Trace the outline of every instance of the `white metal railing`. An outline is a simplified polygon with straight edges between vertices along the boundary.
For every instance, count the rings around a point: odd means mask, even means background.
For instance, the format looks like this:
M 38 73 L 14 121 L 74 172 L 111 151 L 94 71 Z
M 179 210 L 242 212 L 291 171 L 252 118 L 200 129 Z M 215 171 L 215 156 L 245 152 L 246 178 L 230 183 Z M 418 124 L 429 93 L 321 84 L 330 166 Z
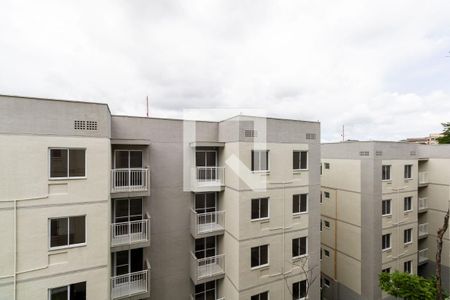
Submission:
M 194 235 L 209 233 L 216 231 L 224 230 L 225 212 L 223 211 L 217 211 L 202 213 L 198 213 L 191 209 L 191 233 Z
M 428 173 L 426 172 L 419 172 L 419 184 L 427 184 L 428 182 Z
M 191 295 L 190 298 L 192 300 L 196 300 L 196 299 L 195 295 Z M 225 300 L 225 297 L 219 297 L 221 298 L 217 298 L 216 300 Z M 204 296 L 202 294 L 201 298 L 202 300 Z
M 419 224 L 418 226 L 418 230 L 419 234 L 418 232 L 419 237 L 428 235 L 428 223 L 422 223 L 424 224 Z
M 143 293 L 146 293 L 148 290 L 149 274 L 149 270 L 145 270 L 112 277 L 111 280 L 111 295 L 112 299 Z
M 145 242 L 149 240 L 150 224 L 149 219 L 126 222 L 115 223 L 111 224 L 111 245 L 114 246 L 134 243 L 139 242 Z
M 148 191 L 149 181 L 149 169 L 145 168 L 126 168 L 122 169 L 111 169 L 111 188 L 112 192 L 123 192 L 144 191 Z
M 424 249 L 422 249 L 418 251 L 418 262 L 421 263 L 428 261 L 428 248 Z
M 223 185 L 224 183 L 224 171 L 225 171 L 224 167 L 194 167 L 193 170 L 193 177 L 198 184 L 212 184 Z
M 418 209 L 420 210 L 424 210 L 428 208 L 427 202 L 427 198 L 425 197 L 421 198 L 419 198 L 419 202 Z
M 197 259 L 193 253 L 191 253 L 191 275 L 194 280 L 199 280 L 210 277 L 223 274 L 224 272 L 225 255 L 224 254 L 203 258 Z

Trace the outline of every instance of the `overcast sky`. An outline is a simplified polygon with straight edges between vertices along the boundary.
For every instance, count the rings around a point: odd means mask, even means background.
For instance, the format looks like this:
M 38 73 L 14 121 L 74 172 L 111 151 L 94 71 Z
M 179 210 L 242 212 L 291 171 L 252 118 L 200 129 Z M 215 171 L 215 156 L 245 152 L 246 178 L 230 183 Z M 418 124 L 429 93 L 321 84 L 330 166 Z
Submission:
M 145 97 L 150 96 L 150 115 L 157 117 L 182 117 L 184 109 L 213 108 L 257 109 L 271 116 L 321 121 L 324 141 L 340 140 L 341 125 L 346 124 L 346 138 L 396 140 L 441 131 L 441 122 L 450 121 L 450 57 L 446 57 L 450 49 L 450 1 L 381 0 L 307 1 L 226 0 L 222 1 L 83 0 L 1 0 L 0 5 L 0 93 L 18 95 L 107 102 L 114 114 L 145 115 Z

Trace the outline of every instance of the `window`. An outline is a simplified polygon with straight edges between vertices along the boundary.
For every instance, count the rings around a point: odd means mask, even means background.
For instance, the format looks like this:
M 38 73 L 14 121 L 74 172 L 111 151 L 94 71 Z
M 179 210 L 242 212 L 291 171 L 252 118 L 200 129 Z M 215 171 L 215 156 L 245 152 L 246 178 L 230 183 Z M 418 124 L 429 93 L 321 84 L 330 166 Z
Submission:
M 81 283 L 77 283 L 61 287 L 49 289 L 49 299 L 52 300 L 86 300 L 86 282 L 79 282 Z
M 412 229 L 408 229 L 404 230 L 404 243 L 407 244 L 412 242 Z
M 387 250 L 391 248 L 391 234 L 386 234 L 382 235 L 382 250 Z
M 252 199 L 251 208 L 251 219 L 254 220 L 262 219 L 270 217 L 269 216 L 269 211 L 268 204 L 269 198 L 259 198 L 257 199 Z
M 322 232 L 323 228 L 322 230 L 323 225 L 322 224 L 322 220 L 320 220 L 320 232 Z
M 268 300 L 269 298 L 269 292 L 267 291 L 256 295 L 251 296 L 251 300 Z
M 214 280 L 204 283 L 196 285 L 194 290 L 195 295 L 194 299 L 197 300 L 201 300 L 216 299 L 216 282 L 217 281 Z
M 382 200 L 382 214 L 383 216 L 390 215 L 391 215 L 391 200 Z
M 50 149 L 50 178 L 62 178 L 85 177 L 86 173 L 85 149 Z
M 292 257 L 295 258 L 301 257 L 307 255 L 307 248 L 308 246 L 307 241 L 307 237 L 299 237 L 301 238 L 296 238 L 292 240 Z
M 261 266 L 268 265 L 268 245 L 264 245 L 260 246 L 251 248 L 251 268 Z
M 295 300 L 306 299 L 307 288 L 307 284 L 306 280 L 302 280 L 302 281 L 294 283 L 293 286 L 293 299 Z
M 322 260 L 323 251 L 321 247 L 320 250 L 320 260 Z
M 409 197 L 405 197 L 404 200 L 404 210 L 405 212 L 410 211 L 412 211 L 412 198 L 410 195 Z
M 329 288 L 330 286 L 330 281 L 326 278 L 324 278 L 323 283 L 325 287 Z
M 411 273 L 412 267 L 411 269 L 412 261 L 407 261 L 405 262 L 404 263 L 404 272 L 407 273 Z
M 307 202 L 308 196 L 307 194 L 296 194 L 298 195 L 293 195 L 293 213 L 295 214 L 302 213 L 306 213 L 308 208 Z
M 330 163 L 324 163 L 324 168 L 326 169 L 330 169 Z
M 328 192 L 324 192 L 325 199 L 326 198 L 330 198 L 330 193 Z
M 328 257 L 330 256 L 330 252 L 328 250 L 324 249 L 324 255 Z
M 330 228 L 330 222 L 325 220 L 324 223 L 325 227 Z
M 84 244 L 86 239 L 85 234 L 85 216 L 78 216 L 74 217 L 70 217 L 50 219 L 50 248 L 63 247 L 73 245 Z
M 404 168 L 404 178 L 407 179 L 411 179 L 412 177 L 412 165 L 405 165 Z
M 308 169 L 308 152 L 306 151 L 294 151 L 293 154 L 293 169 L 296 170 L 304 170 Z
M 322 193 L 320 193 L 320 204 L 322 204 L 323 200 Z
M 251 170 L 254 171 L 268 171 L 269 169 L 269 151 L 267 150 L 252 150 L 251 154 L 252 156 L 251 160 L 252 158 Z
M 382 272 L 386 273 L 390 273 L 391 268 L 389 266 L 388 268 L 382 269 Z
M 390 172 L 391 166 L 389 165 L 383 165 L 382 168 L 382 180 L 391 180 L 391 176 Z

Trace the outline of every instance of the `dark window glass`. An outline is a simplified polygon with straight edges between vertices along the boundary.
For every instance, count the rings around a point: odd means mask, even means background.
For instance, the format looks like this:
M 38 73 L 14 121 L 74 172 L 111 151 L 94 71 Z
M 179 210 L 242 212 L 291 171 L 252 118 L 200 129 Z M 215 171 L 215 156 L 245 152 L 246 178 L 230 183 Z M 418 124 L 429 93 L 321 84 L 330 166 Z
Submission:
M 66 246 L 68 243 L 68 219 L 66 218 L 63 218 L 59 219 L 51 219 L 51 247 L 55 247 Z
M 143 166 L 142 151 L 130 151 L 130 168 L 142 168 Z
M 267 218 L 268 216 L 268 209 L 269 211 L 268 204 L 268 198 L 259 198 L 257 199 L 252 199 L 251 208 L 251 219 L 256 219 Z
M 307 238 L 305 237 L 300 237 L 302 238 L 297 238 L 292 240 L 292 257 L 296 257 L 301 256 L 307 254 Z
M 268 150 L 252 150 L 252 171 L 268 171 L 269 163 L 268 158 L 269 160 L 269 154 Z
M 259 217 L 259 199 L 252 199 L 251 215 L 251 219 L 258 219 Z
M 382 165 L 382 180 L 390 180 L 391 176 L 390 175 L 390 167 L 392 166 L 388 165 L 384 165 L 383 167 Z
M 68 300 L 68 286 L 63 287 L 55 288 L 54 288 L 50 290 L 50 300 Z
M 69 177 L 84 177 L 85 175 L 85 150 L 83 149 L 70 149 L 69 152 Z
M 50 177 L 52 178 L 67 177 L 68 175 L 68 153 L 67 149 L 51 149 L 50 152 Z
M 308 153 L 306 151 L 302 151 L 301 153 L 300 151 L 300 169 L 306 169 L 308 168 L 307 163 L 307 159 Z
M 268 245 L 261 245 L 263 246 L 255 247 L 251 248 L 251 267 L 254 267 L 264 265 L 268 263 Z
M 382 203 L 382 215 L 390 215 L 391 213 L 391 200 L 383 200 Z
M 251 300 L 268 300 L 269 298 L 268 299 L 268 294 L 269 292 L 267 291 L 256 295 L 251 296 Z
M 260 265 L 259 262 L 259 247 L 253 247 L 255 248 L 251 248 L 251 267 L 255 267 Z
M 78 216 L 76 217 L 70 217 L 69 220 L 69 244 L 78 244 L 85 243 L 85 216 Z
M 306 169 L 308 168 L 307 163 L 307 151 L 294 151 L 293 154 L 293 169 L 296 170 Z
M 70 287 L 70 300 L 86 300 L 86 282 L 82 282 L 80 283 L 72 284 Z
M 293 298 L 294 300 L 301 299 L 306 297 L 306 280 L 302 280 L 304 281 L 297 282 L 293 284 Z
M 307 194 L 300 194 L 296 195 L 293 195 L 293 213 L 296 213 L 307 212 Z
M 143 270 L 143 260 L 144 262 L 143 255 L 143 248 L 139 248 L 137 249 L 132 249 L 130 252 L 130 257 L 131 261 L 130 271 L 131 273 L 141 271 Z

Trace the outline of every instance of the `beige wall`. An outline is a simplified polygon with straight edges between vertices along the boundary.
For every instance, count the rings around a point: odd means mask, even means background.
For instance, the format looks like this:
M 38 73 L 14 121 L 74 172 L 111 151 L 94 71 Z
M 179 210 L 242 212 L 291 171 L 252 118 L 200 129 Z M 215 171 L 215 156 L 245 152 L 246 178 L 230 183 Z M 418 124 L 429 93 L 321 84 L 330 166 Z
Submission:
M 56 287 L 81 281 L 87 281 L 87 299 L 109 299 L 109 243 L 110 213 L 109 196 L 110 144 L 109 139 L 101 138 L 11 135 L 0 135 L 0 153 L 2 169 L 0 173 L 0 219 L 1 225 L 0 238 L 3 242 L 0 252 L 0 277 L 14 275 L 14 243 L 13 202 L 6 202 L 14 199 L 39 198 L 34 200 L 17 201 L 17 270 L 18 274 L 17 299 L 47 299 L 48 288 Z M 86 147 L 87 175 L 86 179 L 48 180 L 48 147 Z M 86 215 L 86 246 L 57 250 L 49 250 L 48 218 Z M 11 282 L 12 277 L 0 279 L 0 299 L 11 299 L 12 285 L 1 285 L 5 282 Z

